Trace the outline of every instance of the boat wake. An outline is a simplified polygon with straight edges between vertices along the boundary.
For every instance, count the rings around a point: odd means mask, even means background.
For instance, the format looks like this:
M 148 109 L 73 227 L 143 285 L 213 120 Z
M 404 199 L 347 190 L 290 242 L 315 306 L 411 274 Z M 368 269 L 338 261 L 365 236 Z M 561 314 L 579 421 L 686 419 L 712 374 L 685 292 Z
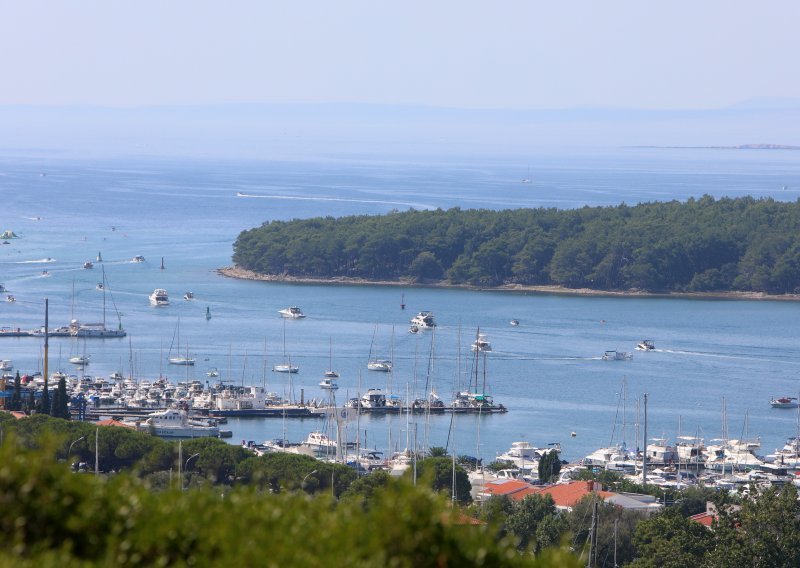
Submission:
M 772 359 L 755 357 L 742 354 L 737 355 L 735 354 L 731 354 L 707 352 L 701 352 L 677 350 L 662 349 L 658 351 L 665 353 L 669 353 L 673 354 L 695 356 L 716 358 L 725 359 L 740 359 L 755 360 L 772 361 Z
M 357 199 L 332 197 L 312 196 L 297 196 L 275 195 L 265 195 L 249 194 L 237 192 L 236 197 L 249 198 L 288 200 L 316 201 L 325 202 L 339 202 L 360 203 L 392 205 L 411 207 L 418 209 L 435 209 L 430 205 L 416 203 L 384 200 Z
M 56 260 L 49 257 L 46 257 L 48 258 L 33 260 L 29 260 L 19 261 L 13 262 L 16 264 L 33 264 L 52 263 Z

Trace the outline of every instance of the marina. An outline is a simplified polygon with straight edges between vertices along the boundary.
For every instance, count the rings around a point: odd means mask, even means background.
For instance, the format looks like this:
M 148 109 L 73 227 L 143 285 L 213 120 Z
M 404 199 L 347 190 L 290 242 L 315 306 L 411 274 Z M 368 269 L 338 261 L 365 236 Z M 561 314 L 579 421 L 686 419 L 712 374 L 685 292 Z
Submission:
M 777 396 L 800 391 L 800 347 L 796 343 L 799 303 L 687 298 L 595 297 L 404 286 L 401 296 L 396 287 L 302 284 L 240 280 L 220 276 L 215 270 L 230 264 L 231 245 L 239 232 L 270 219 L 390 212 L 398 199 L 417 207 L 576 206 L 652 200 L 657 191 L 674 191 L 674 183 L 659 185 L 660 160 L 643 151 L 624 157 L 587 158 L 592 187 L 614 187 L 614 192 L 585 192 L 567 162 L 549 156 L 552 172 L 536 176 L 553 186 L 534 200 L 503 184 L 503 163 L 488 163 L 480 178 L 464 183 L 472 170 L 419 164 L 412 179 L 393 165 L 377 164 L 353 172 L 345 165 L 276 164 L 269 172 L 254 164 L 238 163 L 236 169 L 193 163 L 143 163 L 139 171 L 110 161 L 100 168 L 88 163 L 66 161 L 52 164 L 45 179 L 38 175 L 41 168 L 2 162 L 6 184 L 18 194 L 7 219 L 17 237 L 0 252 L 4 287 L 17 301 L 1 303 L 0 356 L 29 377 L 43 372 L 44 297 L 50 301 L 49 372 L 108 381 L 107 393 L 96 392 L 99 413 L 87 398 L 89 416 L 124 415 L 110 392 L 114 384 L 168 383 L 175 387 L 198 380 L 206 392 L 217 383 L 238 388 L 258 387 L 297 407 L 303 389 L 305 410 L 298 415 L 275 408 L 263 409 L 267 419 L 226 410 L 232 443 L 282 438 L 299 443 L 316 429 L 335 436 L 329 412 L 315 412 L 332 401 L 340 419 L 348 401 L 379 388 L 390 410 L 347 412 L 341 430 L 349 442 L 367 432 L 370 447 L 389 455 L 402 451 L 407 434 L 416 431 L 420 447 L 442 446 L 491 462 L 514 442 L 525 440 L 537 448 L 560 442 L 562 459 L 575 463 L 610 443 L 622 377 L 628 378 L 628 412 L 646 392 L 650 400 L 649 431 L 660 438 L 675 440 L 690 433 L 708 441 L 722 437 L 719 406 L 726 395 L 730 423 L 740 425 L 747 413 L 750 432 L 760 437 L 762 452 L 770 456 L 796 434 L 796 411 L 773 409 L 768 402 Z M 713 195 L 754 187 L 762 171 L 774 170 L 773 157 L 734 167 L 728 154 L 708 151 L 701 190 Z M 309 167 L 323 177 L 334 171 L 350 177 L 346 187 L 333 188 L 343 201 L 327 201 L 317 188 L 303 187 L 307 200 L 236 198 L 236 191 L 255 196 L 252 183 L 300 184 Z M 67 321 L 102 322 L 98 272 L 81 267 L 101 249 L 109 304 L 113 297 L 126 337 L 72 337 Z M 199 301 L 182 301 L 154 310 L 146 297 L 154 289 L 192 291 Z M 74 226 L 82 203 L 99 195 L 107 208 L 100 221 L 90 226 Z M 633 352 L 644 336 L 659 347 L 616 365 L 600 360 L 604 351 Z M 181 340 L 171 355 L 195 358 L 195 365 L 168 365 L 167 354 L 178 316 L 181 320 Z M 437 326 L 407 334 L 411 314 L 434 313 Z M 784 178 L 800 188 L 795 158 L 781 153 Z M 670 167 L 685 183 L 698 182 L 691 167 L 676 157 Z M 134 203 L 143 198 L 165 203 L 163 210 L 140 213 Z M 165 409 L 157 388 L 138 411 Z M 286 306 L 302 306 L 305 319 L 277 317 Z M 620 177 L 593 167 L 611 160 L 620 172 L 638 172 Z M 319 384 L 335 362 L 337 390 Z M 478 328 L 493 350 L 471 350 Z M 80 371 L 67 360 L 85 353 L 92 363 Z M 298 367 L 297 373 L 271 372 L 274 365 Z M 486 400 L 507 410 L 484 412 Z M 106 192 L 108 187 L 135 188 L 135 192 Z M 636 451 L 636 435 L 628 432 L 628 447 Z M 380 363 L 381 371 L 371 372 L 369 363 Z M 450 182 L 466 189 L 451 193 Z M 442 188 L 423 192 L 433 182 Z M 175 222 L 175 210 L 187 221 Z M 32 183 L 46 198 L 31 192 Z M 51 276 L 40 278 L 43 265 Z

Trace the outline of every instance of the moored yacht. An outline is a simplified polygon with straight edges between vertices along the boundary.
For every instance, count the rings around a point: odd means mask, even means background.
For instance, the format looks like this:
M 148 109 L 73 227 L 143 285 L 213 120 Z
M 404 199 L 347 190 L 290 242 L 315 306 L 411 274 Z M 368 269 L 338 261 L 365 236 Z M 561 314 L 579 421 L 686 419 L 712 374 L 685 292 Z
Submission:
M 191 366 L 195 365 L 195 359 L 188 356 L 175 355 L 177 356 L 172 356 L 168 357 L 169 364 L 174 365 Z
M 165 306 L 169 305 L 169 300 L 167 292 L 165 289 L 157 288 L 150 294 L 149 298 L 151 306 Z
M 272 370 L 275 372 L 285 373 L 289 373 L 294 374 L 299 372 L 299 367 L 290 363 L 285 363 L 287 364 L 282 364 L 274 365 Z
M 68 361 L 72 364 L 85 366 L 89 364 L 90 355 L 79 355 L 77 356 L 70 357 Z
M 321 380 L 319 384 L 320 388 L 324 390 L 337 390 L 339 387 L 335 380 L 335 377 L 329 377 L 327 376 Z
M 163 411 L 150 414 L 146 420 L 135 425 L 139 431 L 148 431 L 159 437 L 180 438 L 215 437 L 219 436 L 219 427 L 211 426 L 189 419 L 186 411 L 170 408 Z
M 373 360 L 368 362 L 367 368 L 372 371 L 387 372 L 392 371 L 392 362 L 389 360 Z

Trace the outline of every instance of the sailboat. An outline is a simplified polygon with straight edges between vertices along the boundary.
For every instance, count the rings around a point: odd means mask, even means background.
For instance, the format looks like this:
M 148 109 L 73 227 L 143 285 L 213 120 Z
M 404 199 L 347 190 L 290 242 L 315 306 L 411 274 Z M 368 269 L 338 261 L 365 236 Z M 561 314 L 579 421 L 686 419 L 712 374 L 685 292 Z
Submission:
M 530 167 L 528 167 L 528 170 L 527 177 L 524 177 L 521 181 L 521 183 L 526 183 L 524 184 L 531 183 Z
M 332 339 L 331 337 L 329 347 L 329 364 L 328 369 L 324 373 L 325 378 L 339 378 L 339 373 L 333 370 L 332 361 Z
M 286 351 L 286 327 L 285 320 L 284 318 L 283 341 L 283 345 L 284 363 L 273 366 L 273 372 L 290 373 L 299 373 L 299 367 L 291 364 L 290 357 L 287 356 Z
M 500 404 L 495 404 L 492 397 L 487 394 L 487 349 L 472 349 L 475 355 L 474 360 L 474 384 L 471 379 L 467 390 L 457 392 L 452 403 L 452 412 L 507 412 L 507 408 Z M 482 366 L 482 386 L 479 387 L 479 383 L 481 366 Z M 476 343 L 480 340 L 481 336 L 478 330 L 476 334 Z
M 168 364 L 188 366 L 193 366 L 195 363 L 195 359 L 189 357 L 188 348 L 188 342 L 187 345 L 187 351 L 185 356 L 179 355 L 171 356 L 172 349 L 175 342 L 175 337 L 177 336 L 178 349 L 180 345 L 179 327 L 180 329 L 180 317 L 178 320 L 176 327 L 176 331 L 173 337 L 173 343 L 170 347 L 170 351 L 168 355 Z
M 117 329 L 108 329 L 106 326 L 106 292 L 108 288 L 104 267 L 103 268 L 102 276 L 103 280 L 99 286 L 103 293 L 103 318 L 102 322 L 96 323 L 80 323 L 77 319 L 72 319 L 69 326 L 70 334 L 75 337 L 86 338 L 121 338 L 126 336 L 126 333 L 122 326 L 119 312 L 117 312 L 118 325 Z

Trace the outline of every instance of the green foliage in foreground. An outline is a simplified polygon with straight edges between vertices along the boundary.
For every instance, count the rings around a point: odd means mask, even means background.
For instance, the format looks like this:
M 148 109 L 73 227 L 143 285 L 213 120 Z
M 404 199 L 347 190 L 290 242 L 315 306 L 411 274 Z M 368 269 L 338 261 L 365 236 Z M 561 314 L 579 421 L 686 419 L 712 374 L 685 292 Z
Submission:
M 13 440 L 0 447 L 0 531 L 4 536 L 4 546 L 0 552 L 0 565 L 11 566 L 251 566 L 396 566 L 400 567 L 485 566 L 579 566 L 578 559 L 564 549 L 552 548 L 535 557 L 517 553 L 512 542 L 499 538 L 492 527 L 459 524 L 462 514 L 428 491 L 402 482 L 388 484 L 374 493 L 368 509 L 357 501 L 337 503 L 326 497 L 309 498 L 302 493 L 269 494 L 242 487 L 223 494 L 213 489 L 152 491 L 130 475 L 99 476 L 71 473 L 67 466 L 53 460 L 50 452 L 23 449 Z
M 760 291 L 778 294 L 800 292 L 800 202 L 786 203 L 749 197 L 718 199 L 706 196 L 698 200 L 562 210 L 553 209 L 410 211 L 380 216 L 355 216 L 272 222 L 241 233 L 234 244 L 233 262 L 239 266 L 260 273 L 322 278 L 347 277 L 380 280 L 445 281 L 452 284 L 495 286 L 503 284 L 548 285 L 605 290 L 694 291 Z

